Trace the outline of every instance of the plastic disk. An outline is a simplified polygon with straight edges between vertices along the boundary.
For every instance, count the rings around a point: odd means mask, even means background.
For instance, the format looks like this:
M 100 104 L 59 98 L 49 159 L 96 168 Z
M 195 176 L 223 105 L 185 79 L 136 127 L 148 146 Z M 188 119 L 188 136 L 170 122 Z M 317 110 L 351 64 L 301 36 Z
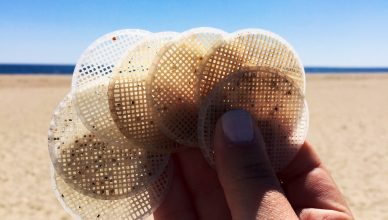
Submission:
M 115 219 L 119 220 L 121 219 L 132 220 L 143 219 L 152 214 L 155 209 L 160 205 L 171 185 L 172 177 L 172 167 L 169 165 L 159 178 L 154 181 L 153 183 L 143 190 L 126 198 L 115 200 L 102 200 L 87 196 L 75 190 L 71 187 L 58 175 L 53 170 L 52 179 L 54 192 L 64 209 L 72 215 L 76 219 L 108 219 L 106 220 Z
M 185 32 L 178 38 L 161 49 L 160 53 L 151 67 L 148 88 L 149 99 L 156 116 L 155 118 L 158 126 L 167 136 L 181 144 L 189 146 L 197 146 L 197 135 L 196 131 L 198 112 L 198 96 L 196 92 L 199 78 L 198 70 L 203 62 L 203 58 L 215 47 L 223 41 L 225 33 L 221 30 L 209 28 L 199 28 L 190 30 Z
M 157 128 L 152 109 L 147 101 L 146 86 L 149 75 L 149 69 L 152 62 L 160 48 L 178 34 L 173 32 L 162 32 L 153 34 L 138 42 L 134 47 L 129 50 L 127 54 L 120 62 L 114 70 L 109 86 L 109 104 L 112 117 L 119 129 L 129 140 L 133 141 L 146 149 L 154 151 L 170 152 L 177 148 L 177 144 L 167 137 Z
M 162 173 L 168 163 L 169 155 L 149 152 L 145 149 L 134 146 L 119 146 L 105 142 L 84 127 L 81 121 L 77 116 L 71 99 L 71 95 L 67 95 L 61 103 L 54 113 L 48 135 L 49 150 L 52 161 L 57 173 L 72 187 L 80 193 L 96 198 L 109 200 L 114 199 L 124 198 L 146 187 Z
M 103 36 L 95 41 L 82 55 L 78 61 L 73 75 L 72 84 L 72 89 L 75 100 L 75 105 L 81 119 L 87 128 L 105 140 L 111 141 L 125 145 L 127 141 L 118 129 L 110 115 L 108 99 L 108 89 L 109 79 L 116 64 L 120 59 L 128 50 L 134 44 L 149 34 L 149 32 L 140 30 L 120 30 Z
M 293 80 L 304 94 L 305 80 L 305 75 L 303 66 L 293 48 L 282 38 L 270 32 L 258 29 L 248 29 L 236 32 L 230 35 L 226 40 L 226 42 L 219 46 L 215 51 L 205 58 L 205 62 L 200 71 L 201 75 L 200 79 L 199 88 L 201 97 L 205 97 L 212 89 L 217 82 L 230 74 L 235 72 L 244 67 L 253 67 L 257 66 L 266 67 L 277 69 L 283 74 Z
M 287 165 L 293 158 L 305 139 L 308 127 L 308 111 L 304 96 L 297 86 L 295 86 L 292 80 L 279 73 L 277 69 L 265 68 L 251 68 L 239 71 L 225 78 L 218 83 L 203 103 L 200 110 L 198 127 L 199 143 L 203 151 L 205 156 L 212 166 L 214 163 L 213 140 L 215 126 L 218 118 L 224 113 L 233 109 L 243 109 L 251 113 L 258 125 L 263 136 L 267 152 L 275 171 L 279 171 Z

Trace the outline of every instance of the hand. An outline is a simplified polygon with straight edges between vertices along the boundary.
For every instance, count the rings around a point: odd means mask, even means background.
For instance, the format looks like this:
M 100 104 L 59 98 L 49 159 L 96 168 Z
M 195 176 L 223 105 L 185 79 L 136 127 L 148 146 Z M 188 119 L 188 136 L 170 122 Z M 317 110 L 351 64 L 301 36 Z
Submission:
M 352 215 L 344 200 L 329 173 L 323 165 L 309 143 L 305 142 L 294 159 L 286 168 L 276 175 L 271 166 L 265 150 L 265 146 L 259 130 L 247 112 L 240 110 L 235 110 L 225 113 L 218 122 L 216 127 L 215 139 L 216 171 L 209 166 L 198 149 L 192 149 L 177 153 L 173 157 L 175 172 L 172 187 L 164 201 L 154 214 L 155 220 L 188 219 L 234 219 L 238 220 L 265 219 L 353 219 Z

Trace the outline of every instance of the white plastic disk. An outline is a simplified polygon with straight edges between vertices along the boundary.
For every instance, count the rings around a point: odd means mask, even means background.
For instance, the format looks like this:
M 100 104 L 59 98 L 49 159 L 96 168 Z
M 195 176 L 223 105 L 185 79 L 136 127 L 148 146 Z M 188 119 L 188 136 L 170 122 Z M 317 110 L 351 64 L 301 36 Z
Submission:
M 105 35 L 98 39 L 86 49 L 78 61 L 73 75 L 72 84 L 72 91 L 74 96 L 75 106 L 80 118 L 87 128 L 102 139 L 120 144 L 126 144 L 125 136 L 119 131 L 110 114 L 108 98 L 108 86 L 110 78 L 114 68 L 123 55 L 137 42 L 151 33 L 146 31 L 129 29 L 116 31 Z

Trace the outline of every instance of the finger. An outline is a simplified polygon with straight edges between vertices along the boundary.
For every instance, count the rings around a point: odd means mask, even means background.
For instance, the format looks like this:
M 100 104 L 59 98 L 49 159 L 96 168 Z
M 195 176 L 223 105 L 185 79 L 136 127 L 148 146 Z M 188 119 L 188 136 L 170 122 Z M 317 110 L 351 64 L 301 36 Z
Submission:
M 279 177 L 282 181 L 283 188 L 288 199 L 292 205 L 298 212 L 300 217 L 313 214 L 324 216 L 336 214 L 340 217 L 346 215 L 352 219 L 352 215 L 341 193 L 327 170 L 322 164 L 319 158 L 309 143 L 305 142 L 293 160 L 284 170 L 279 173 Z M 324 210 L 333 210 L 329 212 Z
M 267 155 L 262 137 L 257 126 L 253 121 L 249 113 L 242 110 L 233 110 L 224 114 L 217 123 L 214 144 L 215 155 L 217 172 L 227 200 L 233 219 L 292 219 L 297 217 L 291 206 L 283 194 L 280 184 L 271 166 Z
M 182 179 L 181 171 L 177 163 L 173 157 L 174 175 L 171 187 L 165 198 L 163 202 L 157 209 L 154 213 L 154 219 L 157 220 L 183 219 L 197 219 L 195 209 L 193 205 L 190 200 L 190 196 L 186 188 Z
M 230 212 L 226 202 L 224 194 L 216 173 L 207 163 L 199 149 L 190 149 L 177 153 L 177 156 L 185 183 L 191 196 L 193 203 L 196 208 L 198 219 L 230 219 Z

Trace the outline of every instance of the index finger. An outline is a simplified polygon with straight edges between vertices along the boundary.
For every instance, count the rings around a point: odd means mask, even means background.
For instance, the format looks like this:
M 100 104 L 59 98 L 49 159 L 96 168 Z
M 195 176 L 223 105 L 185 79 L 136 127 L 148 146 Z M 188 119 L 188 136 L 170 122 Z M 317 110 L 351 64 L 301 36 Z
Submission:
M 289 201 L 301 219 L 304 216 L 318 215 L 322 216 L 332 214 L 333 211 L 338 212 L 338 216 L 347 219 L 352 218 L 352 215 L 341 193 L 328 171 L 324 166 L 312 147 L 311 144 L 306 141 L 302 146 L 300 150 L 290 164 L 278 174 L 280 180 L 285 193 Z

